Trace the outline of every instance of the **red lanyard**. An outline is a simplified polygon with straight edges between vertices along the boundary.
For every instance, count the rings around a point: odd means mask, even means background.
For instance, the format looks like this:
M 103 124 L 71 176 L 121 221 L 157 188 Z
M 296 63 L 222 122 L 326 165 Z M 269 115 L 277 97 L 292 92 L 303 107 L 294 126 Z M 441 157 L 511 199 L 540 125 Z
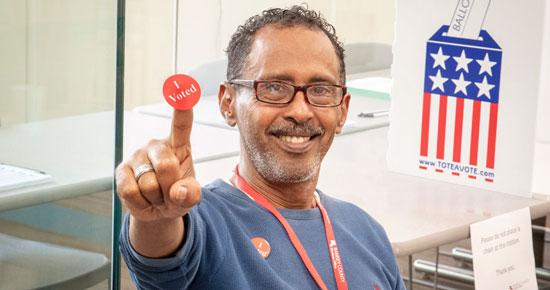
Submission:
M 235 177 L 236 185 L 239 189 L 247 194 L 256 202 L 274 215 L 285 229 L 290 240 L 316 284 L 323 290 L 327 290 L 326 286 L 309 257 L 305 249 L 297 236 L 287 221 L 271 203 L 266 198 L 251 187 L 239 174 L 237 165 L 235 172 Z M 326 237 L 335 278 L 338 290 L 346 290 L 348 289 L 340 254 L 336 242 L 332 226 L 327 213 L 325 209 L 322 205 L 318 196 L 315 196 L 317 204 L 320 210 L 322 216 L 325 229 Z

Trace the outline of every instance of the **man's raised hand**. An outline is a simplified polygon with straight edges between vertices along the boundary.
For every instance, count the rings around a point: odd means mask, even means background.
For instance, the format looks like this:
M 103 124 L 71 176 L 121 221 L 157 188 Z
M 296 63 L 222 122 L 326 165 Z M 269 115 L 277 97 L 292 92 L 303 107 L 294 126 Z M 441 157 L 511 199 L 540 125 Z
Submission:
M 133 153 L 131 157 L 119 165 L 116 171 L 117 191 L 123 203 L 133 218 L 139 221 L 150 222 L 175 219 L 184 216 L 201 199 L 201 189 L 195 177 L 191 153 L 190 137 L 193 120 L 193 110 L 180 111 L 174 109 L 171 132 L 168 138 L 161 140 L 152 140 L 144 147 Z M 144 173 L 136 179 L 135 174 L 136 168 L 149 163 L 154 170 Z

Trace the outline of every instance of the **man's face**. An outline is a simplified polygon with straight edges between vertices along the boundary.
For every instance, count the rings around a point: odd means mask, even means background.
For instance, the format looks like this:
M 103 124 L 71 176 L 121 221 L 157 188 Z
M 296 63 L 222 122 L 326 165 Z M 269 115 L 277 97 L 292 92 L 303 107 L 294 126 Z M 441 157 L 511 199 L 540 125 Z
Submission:
M 245 153 L 259 174 L 265 179 L 275 183 L 294 183 L 307 181 L 317 176 L 323 158 L 330 146 L 335 134 L 340 132 L 346 117 L 350 96 L 346 95 L 341 106 L 328 108 L 314 107 L 308 103 L 303 92 L 297 92 L 291 104 L 280 105 L 268 104 L 257 101 L 254 95 L 254 89 L 239 86 L 236 101 L 237 124 L 239 128 Z M 339 62 L 332 43 L 323 32 L 302 26 L 286 28 L 267 26 L 257 32 L 242 75 L 242 79 L 263 80 L 282 80 L 298 85 L 317 83 L 334 84 L 341 84 L 339 73 Z

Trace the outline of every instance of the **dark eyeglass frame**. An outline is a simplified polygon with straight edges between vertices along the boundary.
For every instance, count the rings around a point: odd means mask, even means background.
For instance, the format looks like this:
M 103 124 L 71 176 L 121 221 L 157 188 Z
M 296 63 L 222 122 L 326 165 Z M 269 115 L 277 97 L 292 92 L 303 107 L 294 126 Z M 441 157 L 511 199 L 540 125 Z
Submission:
M 317 107 L 321 107 L 325 108 L 330 107 L 336 107 L 341 105 L 343 101 L 344 97 L 347 93 L 347 87 L 345 86 L 330 84 L 310 84 L 302 86 L 298 86 L 288 82 L 279 80 L 252 80 L 238 79 L 234 79 L 227 82 L 230 84 L 235 85 L 240 85 L 255 89 L 254 90 L 256 99 L 261 102 L 271 104 L 287 104 L 291 103 L 294 99 L 297 92 L 301 91 L 305 96 L 306 101 L 311 105 Z M 286 102 L 272 102 L 261 99 L 258 97 L 257 88 L 260 83 L 270 83 L 272 82 L 276 82 L 285 84 L 293 87 L 294 91 L 291 98 Z M 310 102 L 309 97 L 307 91 L 310 87 L 321 86 L 326 86 L 337 87 L 342 89 L 342 94 L 340 97 L 340 103 L 333 105 L 322 105 L 314 104 Z

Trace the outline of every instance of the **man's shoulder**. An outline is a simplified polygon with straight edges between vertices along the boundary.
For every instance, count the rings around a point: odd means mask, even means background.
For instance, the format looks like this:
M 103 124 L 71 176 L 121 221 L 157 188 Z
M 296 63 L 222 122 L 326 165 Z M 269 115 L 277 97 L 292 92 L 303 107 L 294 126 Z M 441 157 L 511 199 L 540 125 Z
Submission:
M 254 203 L 243 193 L 222 179 L 217 179 L 210 183 L 203 186 L 202 189 L 202 197 L 197 207 L 197 211 L 203 215 L 206 214 L 213 214 L 219 216 L 232 216 L 234 217 L 243 215 L 245 216 L 257 213 L 258 212 L 250 209 L 254 208 L 259 209 L 259 206 Z
M 217 179 L 201 187 L 203 196 L 201 201 L 212 202 L 216 203 L 219 202 L 225 203 L 228 202 L 234 202 L 247 201 L 248 198 L 244 195 L 237 189 L 231 185 L 227 182 L 221 179 Z

